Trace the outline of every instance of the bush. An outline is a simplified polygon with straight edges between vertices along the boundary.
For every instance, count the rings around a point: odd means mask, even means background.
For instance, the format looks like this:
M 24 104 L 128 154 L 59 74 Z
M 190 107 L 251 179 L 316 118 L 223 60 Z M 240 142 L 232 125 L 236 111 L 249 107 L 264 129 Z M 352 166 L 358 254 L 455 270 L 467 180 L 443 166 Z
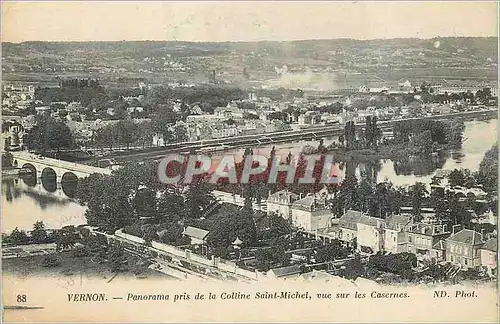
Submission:
M 90 255 L 88 248 L 80 246 L 78 246 L 73 252 L 73 256 L 76 257 L 85 257 Z
M 48 267 L 50 268 L 60 266 L 60 262 L 58 258 L 54 256 L 50 255 L 43 259 L 42 266 L 44 267 Z
M 2 167 L 5 168 L 12 167 L 12 165 L 13 157 L 11 153 L 7 152 L 3 153 L 2 154 Z

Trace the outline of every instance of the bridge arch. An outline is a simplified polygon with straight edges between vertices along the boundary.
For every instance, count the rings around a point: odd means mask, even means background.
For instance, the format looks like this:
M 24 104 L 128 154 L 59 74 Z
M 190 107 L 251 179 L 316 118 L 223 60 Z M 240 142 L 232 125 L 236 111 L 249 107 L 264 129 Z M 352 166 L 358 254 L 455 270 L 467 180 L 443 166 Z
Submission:
M 22 166 L 22 170 L 26 170 L 24 171 L 29 173 L 21 174 L 21 177 L 24 183 L 28 186 L 33 187 L 37 185 L 37 170 L 35 166 L 33 164 L 29 163 L 24 163 Z
M 57 188 L 57 175 L 53 168 L 49 167 L 45 167 L 42 171 L 41 176 L 41 181 L 43 188 L 49 192 L 55 192 Z
M 61 188 L 63 192 L 66 196 L 70 198 L 74 198 L 75 197 L 78 183 L 78 177 L 72 172 L 68 171 L 63 174 L 61 180 Z

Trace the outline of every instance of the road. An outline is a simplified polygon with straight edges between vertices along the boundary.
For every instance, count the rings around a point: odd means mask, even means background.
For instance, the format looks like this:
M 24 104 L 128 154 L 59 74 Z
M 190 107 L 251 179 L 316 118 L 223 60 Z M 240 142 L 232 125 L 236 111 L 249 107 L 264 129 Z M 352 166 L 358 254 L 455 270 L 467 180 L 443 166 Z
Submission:
M 300 140 L 311 140 L 323 138 L 327 136 L 343 135 L 344 130 L 342 125 L 322 125 L 300 130 L 296 130 L 249 135 L 214 139 L 180 143 L 169 144 L 161 148 L 150 148 L 145 151 L 141 150 L 128 154 L 123 154 L 109 155 L 105 159 L 114 158 L 118 163 L 137 160 L 159 159 L 173 153 L 186 153 L 193 151 L 200 153 L 215 151 L 225 151 L 245 147 L 250 147 L 258 145 L 268 145 L 278 143 L 290 142 Z M 440 120 L 458 117 L 466 118 L 482 116 L 498 116 L 498 109 L 488 109 L 490 110 L 470 111 L 440 115 L 436 115 L 414 118 L 396 119 L 385 121 L 378 121 L 377 125 L 383 129 L 391 128 L 393 124 L 403 121 L 422 120 Z M 363 122 L 355 125 L 357 129 L 361 129 L 366 126 Z

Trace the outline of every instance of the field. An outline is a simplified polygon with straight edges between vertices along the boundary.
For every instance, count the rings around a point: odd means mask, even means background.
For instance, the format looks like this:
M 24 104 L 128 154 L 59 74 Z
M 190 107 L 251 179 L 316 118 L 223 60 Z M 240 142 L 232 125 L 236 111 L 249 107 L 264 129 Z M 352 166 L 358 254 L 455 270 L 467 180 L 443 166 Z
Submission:
M 134 86 L 138 86 L 139 80 L 149 83 L 165 83 L 181 81 L 189 83 L 209 82 L 209 75 L 215 71 L 217 81 L 243 87 L 266 84 L 287 87 L 306 87 L 315 82 L 326 87 L 356 87 L 363 85 L 372 86 L 409 80 L 415 84 L 423 81 L 438 82 L 445 80 L 449 82 L 480 81 L 493 82 L 497 80 L 497 38 L 440 38 L 440 47 L 435 49 L 434 40 L 418 39 L 400 39 L 361 41 L 348 39 L 281 42 L 196 43 L 182 42 L 87 42 L 58 43 L 50 42 L 2 43 L 2 63 L 3 81 L 31 81 L 57 85 L 57 78 L 91 77 L 100 79 L 103 84 L 114 86 L 123 83 L 123 78 L 129 78 Z M 286 65 L 286 71 L 283 75 L 276 72 Z

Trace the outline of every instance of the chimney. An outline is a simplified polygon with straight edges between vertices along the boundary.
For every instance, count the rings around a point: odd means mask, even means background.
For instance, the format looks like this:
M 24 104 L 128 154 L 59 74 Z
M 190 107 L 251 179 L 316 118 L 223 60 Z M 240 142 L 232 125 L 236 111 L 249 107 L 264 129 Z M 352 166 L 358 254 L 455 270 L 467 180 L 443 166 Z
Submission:
M 456 232 L 460 231 L 461 227 L 461 225 L 459 224 L 455 225 L 453 225 L 452 228 L 452 234 L 455 234 Z M 455 229 L 458 227 L 458 230 Z

